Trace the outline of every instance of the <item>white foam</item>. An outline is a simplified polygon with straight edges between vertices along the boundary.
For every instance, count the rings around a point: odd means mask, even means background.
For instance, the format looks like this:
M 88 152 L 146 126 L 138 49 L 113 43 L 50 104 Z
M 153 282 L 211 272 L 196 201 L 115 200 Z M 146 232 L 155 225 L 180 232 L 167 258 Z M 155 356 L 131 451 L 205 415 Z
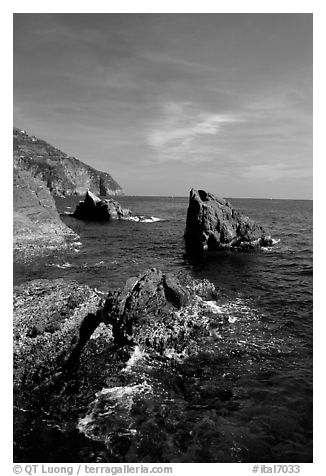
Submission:
M 65 262 L 67 263 L 59 264 L 54 264 L 54 263 L 47 265 L 50 266 L 51 266 L 59 268 L 69 268 L 73 266 L 71 263 Z
M 132 371 L 133 367 L 139 362 L 143 359 L 144 355 L 143 351 L 138 347 L 140 346 L 136 346 L 130 358 L 127 362 L 126 367 L 121 371 L 125 372 L 129 372 Z
M 94 290 L 98 293 L 103 295 L 107 295 L 108 294 L 100 290 L 95 287 L 94 286 Z
M 79 431 L 85 434 L 85 436 L 94 440 L 109 440 L 111 435 L 107 432 L 98 434 L 97 427 L 97 422 L 103 421 L 103 417 L 110 419 L 111 415 L 116 423 L 112 427 L 112 434 L 115 434 L 121 430 L 124 434 L 135 434 L 136 430 L 132 426 L 132 420 L 130 415 L 130 411 L 134 402 L 133 397 L 139 394 L 153 394 L 152 386 L 145 381 L 139 384 L 127 386 L 120 386 L 109 388 L 105 388 L 95 394 L 96 399 L 93 403 L 91 412 L 79 420 L 77 427 Z M 122 423 L 117 425 L 117 415 Z
M 204 303 L 207 308 L 214 314 L 222 314 L 223 312 L 222 307 L 217 305 L 218 304 L 214 301 L 205 301 Z
M 264 246 L 266 247 L 262 246 L 261 248 L 263 251 L 268 252 L 273 251 L 273 246 L 279 243 L 280 243 L 281 240 L 279 239 L 272 239 L 272 245 L 270 246 Z
M 157 217 L 153 216 L 146 218 L 145 216 L 135 215 L 137 216 L 126 217 L 122 219 L 124 220 L 136 222 L 143 223 L 151 223 L 161 221 L 161 219 Z
M 236 316 L 229 316 L 228 318 L 228 322 L 231 323 L 232 323 L 236 322 L 237 318 Z

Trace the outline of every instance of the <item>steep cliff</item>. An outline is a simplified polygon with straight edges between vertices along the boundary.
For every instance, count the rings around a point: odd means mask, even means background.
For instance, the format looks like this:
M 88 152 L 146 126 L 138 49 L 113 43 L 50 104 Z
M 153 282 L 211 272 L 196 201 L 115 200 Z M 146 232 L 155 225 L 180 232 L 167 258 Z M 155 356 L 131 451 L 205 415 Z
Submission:
M 98 171 L 75 158 L 68 155 L 52 146 L 45 141 L 29 135 L 24 131 L 14 127 L 13 134 L 13 141 L 14 163 L 20 170 L 28 170 L 35 178 L 43 180 L 53 195 L 61 196 L 72 195 L 83 195 L 87 189 L 91 189 L 95 193 L 102 196 L 123 194 L 121 187 L 108 173 Z
M 15 260 L 30 258 L 47 252 L 52 249 L 56 249 L 67 246 L 68 242 L 79 237 L 72 230 L 63 224 L 56 209 L 54 200 L 44 182 L 32 176 L 30 172 L 26 170 L 20 170 L 18 166 L 14 164 L 13 175 L 13 226 L 14 254 Z

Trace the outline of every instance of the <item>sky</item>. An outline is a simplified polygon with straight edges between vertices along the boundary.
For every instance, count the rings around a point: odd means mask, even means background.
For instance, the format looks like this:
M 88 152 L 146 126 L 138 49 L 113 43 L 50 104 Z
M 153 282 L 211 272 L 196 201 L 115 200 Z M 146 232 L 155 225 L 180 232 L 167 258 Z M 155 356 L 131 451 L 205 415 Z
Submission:
M 225 197 L 278 198 L 312 199 L 312 81 L 313 37 L 312 14 L 37 14 L 14 14 L 14 125 L 47 141 L 67 153 L 100 170 L 109 172 L 129 195 L 187 196 L 191 187 L 200 188 Z

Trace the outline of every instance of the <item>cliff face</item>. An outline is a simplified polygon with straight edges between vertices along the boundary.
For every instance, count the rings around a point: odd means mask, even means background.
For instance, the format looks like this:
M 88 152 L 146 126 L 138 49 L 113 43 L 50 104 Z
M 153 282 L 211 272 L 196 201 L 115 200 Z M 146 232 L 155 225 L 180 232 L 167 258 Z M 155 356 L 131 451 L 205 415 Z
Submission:
M 78 236 L 69 228 L 63 224 L 56 209 L 54 200 L 44 182 L 32 176 L 30 172 L 26 170 L 21 170 L 14 163 L 13 178 L 13 232 L 15 260 L 24 259 L 47 252 L 52 248 L 67 247 L 67 238 L 74 239 Z
M 44 141 L 33 136 L 29 136 L 26 132 L 14 127 L 13 136 L 14 164 L 21 170 L 27 170 L 36 178 L 44 181 L 51 193 L 58 196 L 75 195 L 83 195 L 87 189 L 91 189 L 95 193 L 102 196 L 123 194 L 121 187 L 108 173 L 98 171 L 73 157 L 69 157 L 63 152 Z

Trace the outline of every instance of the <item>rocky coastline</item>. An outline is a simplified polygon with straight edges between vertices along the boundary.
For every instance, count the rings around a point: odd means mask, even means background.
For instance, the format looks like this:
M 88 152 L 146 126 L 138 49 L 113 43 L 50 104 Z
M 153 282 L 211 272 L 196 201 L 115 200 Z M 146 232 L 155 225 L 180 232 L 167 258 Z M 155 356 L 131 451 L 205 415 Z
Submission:
M 57 418 L 67 431 L 74 433 L 80 418 L 86 414 L 96 392 L 120 379 L 123 371 L 135 348 L 145 349 L 160 356 L 173 352 L 184 356 L 196 353 L 198 340 L 202 336 L 207 336 L 220 324 L 217 316 L 210 312 L 209 303 L 218 298 L 218 292 L 208 280 L 197 281 L 183 275 L 165 274 L 160 269 L 149 269 L 140 275 L 129 279 L 121 291 L 109 291 L 106 296 L 87 286 L 61 279 L 55 280 L 35 280 L 14 288 L 14 398 L 16 437 L 16 459 L 22 461 L 28 453 L 21 428 L 32 424 L 33 428 L 41 424 L 42 418 L 54 422 Z M 37 452 L 37 460 L 43 457 Z
M 151 353 L 158 359 L 169 354 L 179 358 L 190 357 L 198 352 L 203 339 L 215 338 L 221 325 L 221 318 L 214 310 L 219 300 L 219 291 L 207 280 L 195 280 L 185 274 L 172 274 L 153 267 L 127 280 L 122 290 L 108 289 L 106 294 L 76 282 L 62 279 L 36 279 L 14 287 L 14 317 L 13 321 L 14 341 L 14 390 L 15 460 L 42 461 L 42 440 L 34 453 L 28 446 L 28 440 L 38 441 L 37 429 L 44 427 L 44 421 L 58 422 L 60 439 L 65 432 L 78 449 L 78 441 L 83 440 L 81 446 L 85 447 L 85 439 L 76 429 L 81 417 L 86 415 L 94 396 L 104 388 L 120 382 L 127 363 L 137 349 Z M 71 163 L 70 158 L 39 140 L 29 136 L 24 131 L 14 130 L 16 141 L 14 148 L 14 261 L 31 261 L 35 258 L 71 248 L 79 236 L 61 221 L 52 196 L 74 194 L 87 184 L 85 197 L 70 216 L 87 221 L 129 220 L 142 222 L 155 221 L 155 217 L 148 218 L 135 215 L 112 198 L 100 198 L 96 194 L 106 195 L 109 189 L 104 187 L 103 182 L 84 180 L 73 187 L 58 178 L 58 169 L 52 162 Z M 254 249 L 272 244 L 272 240 L 262 227 L 233 209 L 231 204 L 205 191 L 191 189 L 185 237 L 187 249 L 199 253 L 217 249 Z M 106 451 L 98 444 L 89 441 L 86 445 L 92 448 L 85 461 L 96 460 L 98 451 Z M 51 155 L 52 179 L 48 178 L 45 154 Z M 30 143 L 47 151 L 40 157 L 29 148 Z M 113 449 L 107 460 L 115 459 L 115 454 Z M 124 445 L 129 448 L 130 441 L 124 437 Z M 45 462 L 52 458 L 47 452 Z
M 14 164 L 13 175 L 13 249 L 15 262 L 24 261 L 29 261 L 35 258 L 57 252 L 59 250 L 72 248 L 74 241 L 78 239 L 78 235 L 61 221 L 58 213 L 56 209 L 54 200 L 50 192 L 43 181 L 36 178 L 27 170 L 21 170 Z
M 108 173 L 100 172 L 55 148 L 45 141 L 30 135 L 25 131 L 14 127 L 13 132 L 13 241 L 14 263 L 29 262 L 37 257 L 48 256 L 61 251 L 74 250 L 74 244 L 79 238 L 76 233 L 62 222 L 55 204 L 54 197 L 81 194 L 85 193 L 85 189 L 90 188 L 103 196 L 123 194 L 121 187 Z M 109 199 L 108 202 L 117 203 Z
M 30 135 L 24 130 L 14 127 L 13 132 L 13 147 L 14 163 L 20 170 L 27 170 L 36 178 L 44 181 L 47 187 L 53 195 L 59 196 L 80 195 L 84 194 L 87 189 L 91 189 L 96 193 L 102 196 L 117 195 L 123 195 L 123 191 L 120 185 L 108 173 L 99 171 L 75 158 L 70 156 L 39 138 Z

